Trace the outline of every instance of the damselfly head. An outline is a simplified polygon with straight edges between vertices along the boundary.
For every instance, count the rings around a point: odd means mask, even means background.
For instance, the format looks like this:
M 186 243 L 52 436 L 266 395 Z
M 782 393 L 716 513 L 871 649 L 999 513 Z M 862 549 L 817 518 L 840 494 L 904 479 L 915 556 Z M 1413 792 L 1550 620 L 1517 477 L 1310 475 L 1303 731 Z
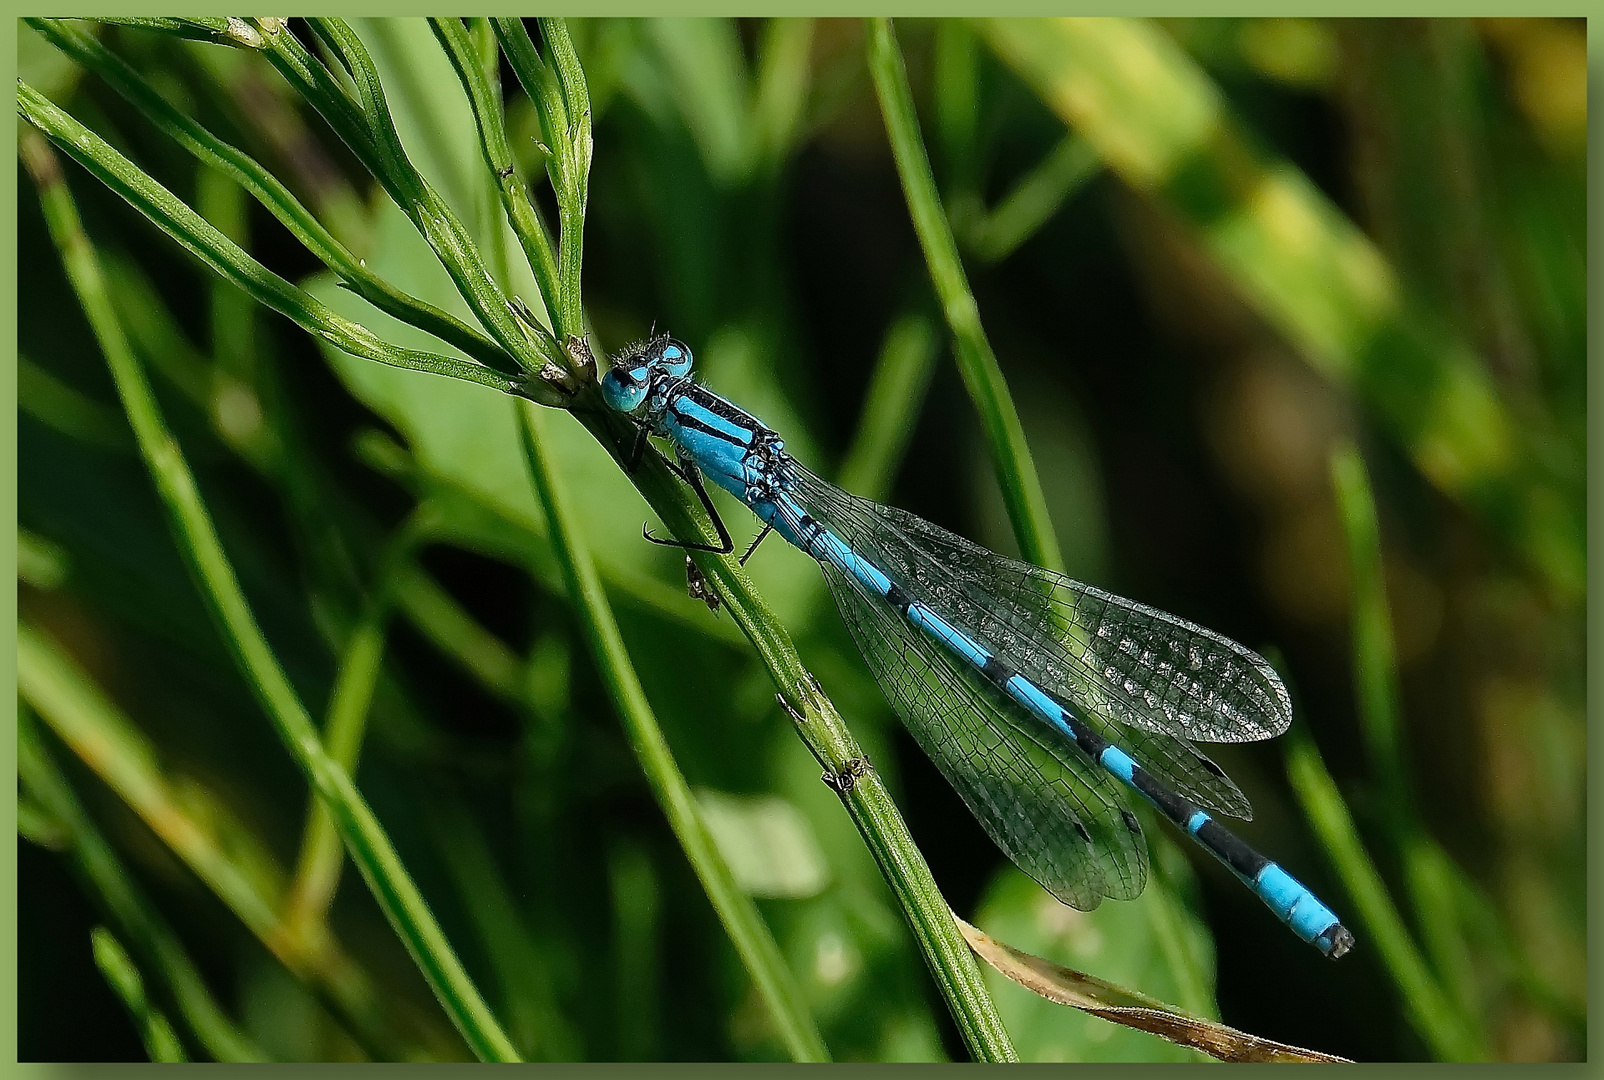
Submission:
M 627 346 L 617 355 L 611 368 L 601 379 L 601 392 L 608 406 L 622 413 L 633 415 L 643 408 L 650 398 L 652 385 L 659 380 L 685 377 L 690 371 L 692 358 L 689 348 L 665 333 Z

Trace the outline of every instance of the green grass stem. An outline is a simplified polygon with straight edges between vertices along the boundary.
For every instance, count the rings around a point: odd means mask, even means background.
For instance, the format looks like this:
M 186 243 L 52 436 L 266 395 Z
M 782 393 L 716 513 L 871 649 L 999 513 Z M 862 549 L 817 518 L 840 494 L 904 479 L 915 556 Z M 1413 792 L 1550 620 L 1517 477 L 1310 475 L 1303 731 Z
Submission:
M 426 514 L 421 507 L 401 526 L 380 555 L 376 585 L 345 644 L 331 693 L 322 738 L 330 758 L 353 776 L 364 737 L 372 699 L 382 673 L 386 625 L 392 609 L 392 590 L 397 566 L 409 558 L 425 525 Z M 344 851 L 332 816 L 322 801 L 313 795 L 294 876 L 285 903 L 285 920 L 294 932 L 325 920 L 338 886 Z
M 1068 135 L 1036 166 L 1024 176 L 996 207 L 961 230 L 972 252 L 984 262 L 1000 262 L 1043 227 L 1075 193 L 1099 173 L 1102 163 L 1092 144 L 1074 133 Z
M 828 1053 L 797 983 L 752 899 L 741 891 L 697 811 L 695 800 L 672 754 L 630 660 L 587 547 L 579 533 L 560 480 L 543 453 L 541 432 L 545 419 L 532 404 L 520 409 L 525 455 L 547 520 L 554 551 L 567 581 L 570 598 L 594 658 L 646 778 L 744 964 L 788 1053 L 797 1061 L 828 1061 Z
M 868 26 L 869 64 L 907 204 L 938 297 L 955 341 L 957 363 L 986 435 L 1009 517 L 1024 558 L 1047 569 L 1062 570 L 1062 557 L 1036 470 L 1014 403 L 981 322 L 977 304 L 969 286 L 923 142 L 902 55 L 889 19 L 871 19 Z
M 161 131 L 201 162 L 234 179 L 316 257 L 337 274 L 347 286 L 382 311 L 438 337 L 488 367 L 513 376 L 520 370 L 514 359 L 488 337 L 448 313 L 408 295 L 377 276 L 290 193 L 280 180 L 250 156 L 226 143 L 167 102 L 140 74 L 94 38 L 61 20 L 31 19 L 27 22 L 53 42 L 62 51 L 99 76 Z
M 262 47 L 261 31 L 246 20 L 235 17 L 114 17 L 95 18 L 96 22 L 167 34 L 193 40 L 236 47 L 257 48 Z
M 1393 632 L 1386 594 L 1380 536 L 1376 509 L 1362 458 L 1354 445 L 1345 443 L 1332 451 L 1329 467 L 1348 550 L 1352 587 L 1352 659 L 1361 731 L 1391 816 L 1410 815 L 1413 801 L 1406 785 Z
M 518 173 L 507 137 L 500 95 L 494 93 L 482 60 L 460 19 L 449 17 L 430 19 L 431 27 L 457 72 L 472 107 L 486 168 L 495 178 L 495 190 L 542 293 L 542 300 L 555 326 L 556 318 L 550 305 L 560 293 L 559 272 L 549 233 L 530 197 L 526 180 Z
M 975 960 L 906 825 L 878 774 L 871 767 L 864 772 L 867 758 L 835 708 L 803 664 L 786 630 L 758 595 L 735 557 L 696 551 L 691 556 L 761 660 L 795 720 L 798 734 L 822 766 L 885 878 L 967 1047 L 978 1061 L 1011 1061 L 1017 1058 Z M 650 454 L 629 477 L 671 533 L 683 542 L 707 543 L 713 539 L 711 527 L 659 455 Z M 574 412 L 620 463 L 632 438 L 626 424 L 597 408 Z
M 1427 833 L 1407 778 L 1392 622 L 1387 596 L 1379 525 L 1375 502 L 1362 457 L 1350 442 L 1332 450 L 1329 467 L 1348 550 L 1352 585 L 1352 659 L 1361 733 L 1380 787 L 1393 846 L 1400 859 L 1414 917 L 1438 975 L 1470 1026 L 1475 994 L 1475 980 L 1470 946 L 1463 933 L 1462 906 L 1458 899 L 1451 859 Z
M 17 749 L 18 776 L 27 792 L 62 830 L 75 867 L 130 942 L 166 984 L 181 1017 L 204 1050 L 218 1061 L 264 1061 L 266 1055 L 241 1033 L 218 1004 L 175 932 L 159 915 L 93 823 L 40 739 L 40 734 L 28 710 L 19 707 Z
M 185 1062 L 188 1057 L 176 1033 L 163 1013 L 149 1001 L 145 993 L 144 982 L 135 963 L 115 937 L 103 927 L 96 926 L 91 933 L 92 955 L 107 983 L 123 1002 L 152 1062 Z
M 355 862 L 383 911 L 471 1051 L 485 1060 L 515 1060 L 517 1055 L 458 960 L 379 823 L 345 771 L 328 754 L 313 723 L 256 623 L 177 443 L 168 431 L 146 377 L 132 354 L 107 296 L 95 253 L 82 228 L 55 158 L 41 138 L 24 140 L 25 161 L 37 185 L 51 233 L 107 362 L 177 538 L 244 676 L 295 761 L 332 812 Z
M 1368 940 L 1373 941 L 1382 962 L 1402 997 L 1405 1016 L 1439 1061 L 1486 1061 L 1487 1051 L 1474 1027 L 1466 1022 L 1436 981 L 1387 891 L 1385 883 L 1363 845 L 1349 811 L 1311 739 L 1297 727 L 1285 737 L 1289 777 L 1300 804 L 1357 909 Z
M 25 83 L 18 83 L 18 112 L 112 190 L 197 257 L 206 266 L 244 290 L 257 301 L 289 317 L 318 338 L 354 355 L 399 367 L 430 372 L 471 381 L 509 393 L 518 392 L 524 383 L 500 372 L 451 357 L 392 346 L 362 326 L 341 317 L 303 291 L 268 270 L 98 136 Z
M 526 381 L 525 391 L 538 393 L 539 380 L 552 364 L 559 368 L 565 359 L 540 327 L 525 324 L 517 316 L 486 265 L 470 231 L 406 155 L 387 104 L 386 93 L 367 47 L 342 19 L 321 18 L 309 20 L 309 25 L 326 46 L 337 53 L 350 73 L 358 93 L 359 111 L 366 129 L 376 177 L 430 245 L 459 292 L 486 331 L 536 379 Z M 550 404 L 559 399 L 546 395 Z
M 837 483 L 846 490 L 872 500 L 882 500 L 889 491 L 913 434 L 939 354 L 939 341 L 929 320 L 920 314 L 907 314 L 897 319 L 886 334 L 869 385 L 856 433 L 838 474 Z
M 446 795 L 431 802 L 428 819 L 435 847 L 476 930 L 496 984 L 502 1013 L 506 1016 L 509 1034 L 529 1060 L 563 1062 L 579 1060 L 584 1047 L 561 1008 L 553 982 L 551 957 L 532 933 L 521 903 L 525 898 L 512 888 L 500 869 L 482 828 L 456 799 Z

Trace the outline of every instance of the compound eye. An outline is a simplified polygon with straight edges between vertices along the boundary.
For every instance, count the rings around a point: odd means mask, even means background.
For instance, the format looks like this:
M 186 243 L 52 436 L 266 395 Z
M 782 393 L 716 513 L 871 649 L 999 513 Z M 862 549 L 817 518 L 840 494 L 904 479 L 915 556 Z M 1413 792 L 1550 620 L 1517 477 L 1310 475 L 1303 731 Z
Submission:
M 659 361 L 669 374 L 676 377 L 685 375 L 690 369 L 692 361 L 689 349 L 679 342 L 672 341 L 665 345 L 659 355 Z
M 646 369 L 642 367 L 629 370 L 613 369 L 607 372 L 600 381 L 602 396 L 608 407 L 625 414 L 632 414 L 639 410 L 646 401 L 648 389 L 645 379 Z

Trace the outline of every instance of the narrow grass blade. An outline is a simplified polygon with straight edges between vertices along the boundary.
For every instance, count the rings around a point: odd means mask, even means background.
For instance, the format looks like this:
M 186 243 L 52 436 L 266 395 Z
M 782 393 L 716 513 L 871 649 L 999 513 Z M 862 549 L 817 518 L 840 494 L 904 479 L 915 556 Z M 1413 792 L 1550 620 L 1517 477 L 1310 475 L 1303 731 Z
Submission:
M 261 1050 L 237 1029 L 218 1004 L 176 934 L 135 886 L 133 879 L 89 817 L 40 740 L 37 727 L 26 709 L 19 708 L 17 750 L 18 776 L 25 788 L 60 828 L 78 872 L 136 949 L 168 986 L 182 1018 L 204 1050 L 218 1061 L 266 1061 Z
M 394 599 L 401 613 L 449 658 L 488 689 L 511 704 L 521 704 L 523 700 L 523 665 L 515 653 L 498 638 L 475 621 L 436 580 L 413 563 L 398 569 Z
M 96 22 L 167 34 L 187 39 L 246 48 L 260 48 L 263 42 L 261 31 L 246 20 L 234 17 L 99 17 Z
M 934 29 L 932 87 L 935 139 L 943 172 L 943 187 L 954 202 L 979 201 L 978 189 L 984 158 L 977 144 L 980 119 L 979 43 L 972 27 L 957 18 L 938 21 Z
M 115 412 L 82 394 L 24 355 L 18 354 L 16 375 L 18 406 L 24 412 L 63 435 L 90 444 L 126 452 L 133 448 L 125 423 Z
M 828 1053 L 792 973 L 751 898 L 740 890 L 700 817 L 694 799 L 672 755 L 630 661 L 589 552 L 577 530 L 564 493 L 541 448 L 540 428 L 544 418 L 533 406 L 520 409 L 526 456 L 550 529 L 553 548 L 567 580 L 570 596 L 596 663 L 652 790 L 752 979 L 781 1038 L 795 1061 L 827 1061 Z
M 246 154 L 216 137 L 201 125 L 172 106 L 128 64 L 90 36 L 57 20 L 31 19 L 27 21 L 77 62 L 96 73 L 161 131 L 203 163 L 233 178 L 292 233 L 310 252 L 337 273 L 357 293 L 383 311 L 448 342 L 482 364 L 513 376 L 521 370 L 509 354 L 481 333 L 446 312 L 411 297 L 374 274 L 309 212 L 272 173 Z
M 65 582 L 71 569 L 70 558 L 64 549 L 44 537 L 19 527 L 16 536 L 17 550 L 17 577 L 19 581 L 42 591 L 49 591 L 57 588 Z
M 583 239 L 593 145 L 591 108 L 585 78 L 562 17 L 543 17 L 540 21 L 541 31 L 550 52 L 563 99 L 567 124 L 563 132 L 553 132 L 553 160 L 560 164 L 556 193 L 559 209 L 559 239 L 558 262 L 561 294 L 558 300 L 558 330 L 563 336 L 585 334 L 582 286 Z
M 526 182 L 517 172 L 506 134 L 504 117 L 498 95 L 494 95 L 468 33 L 457 17 L 430 19 L 436 35 L 458 73 L 473 110 L 485 164 L 496 179 L 496 192 L 538 284 L 548 313 L 554 311 L 559 293 L 558 270 L 549 234 L 529 196 Z
M 1364 466 L 1356 447 L 1345 443 L 1332 452 L 1329 466 L 1347 544 L 1352 582 L 1352 659 L 1362 730 L 1371 762 L 1391 814 L 1396 818 L 1411 813 L 1412 799 L 1408 790 L 1402 752 L 1402 737 L 1392 625 L 1386 597 L 1377 512 Z
M 392 609 L 393 588 L 398 570 L 407 563 L 426 530 L 431 516 L 426 505 L 419 507 L 388 540 L 379 556 L 376 584 L 343 648 L 324 724 L 324 743 L 332 760 L 354 776 L 373 696 L 382 674 L 386 624 Z M 338 885 L 343 851 L 333 819 L 322 801 L 312 797 L 296 869 L 285 906 L 285 921 L 294 931 L 324 922 Z
M 721 188 L 736 189 L 749 178 L 758 144 L 749 131 L 753 118 L 749 109 L 749 77 L 740 35 L 733 20 L 714 18 L 666 18 L 647 21 L 642 28 L 653 44 L 670 81 L 677 88 L 677 106 L 708 173 Z
M 969 226 L 964 233 L 975 255 L 987 262 L 1000 262 L 1043 227 L 1071 197 L 1100 171 L 1102 162 L 1092 145 L 1079 135 L 1071 134 L 1063 139 L 1044 160 L 1023 177 L 992 211 Z
M 1062 570 L 1062 556 L 1019 417 L 981 322 L 933 176 L 921 136 L 903 59 L 889 19 L 872 19 L 868 28 L 869 64 L 909 210 L 937 294 L 955 340 L 959 368 L 991 447 L 998 479 L 1020 549 L 1026 559 L 1048 569 Z
M 243 674 L 294 759 L 331 810 L 353 857 L 379 904 L 453 1022 L 475 1054 L 486 1060 L 516 1060 L 516 1053 L 457 958 L 375 816 L 355 788 L 348 773 L 329 757 L 314 725 L 257 625 L 179 448 L 166 426 L 145 376 L 135 360 L 108 300 L 95 253 L 84 233 L 54 157 L 42 138 L 24 139 L 24 159 L 38 187 L 51 233 L 105 356 L 176 536 Z
M 616 1039 L 621 1061 L 652 1061 L 656 1051 L 660 1010 L 661 972 L 658 941 L 660 922 L 658 877 L 646 852 L 633 843 L 623 842 L 609 852 L 608 866 L 613 906 L 615 1009 Z
M 455 798 L 445 796 L 433 801 L 427 812 L 435 846 L 478 933 L 499 990 L 500 1009 L 507 1017 L 509 1033 L 530 1061 L 576 1061 L 584 1052 L 579 1037 L 560 1007 L 552 983 L 550 957 L 543 953 L 520 909 L 521 899 L 500 870 L 483 830 Z
M 324 727 L 324 741 L 331 758 L 353 775 L 369 708 L 382 664 L 386 610 L 378 607 L 365 615 L 350 636 L 338 670 Z M 320 799 L 312 798 L 295 872 L 284 907 L 284 920 L 294 934 L 305 934 L 308 928 L 325 920 L 338 887 L 344 851 L 333 818 Z
M 1460 1015 L 1434 979 L 1360 839 L 1351 816 L 1311 739 L 1296 726 L 1287 736 L 1288 773 L 1299 802 L 1343 882 L 1382 961 L 1403 1000 L 1405 1016 L 1439 1060 L 1462 1061 L 1487 1060 L 1487 1051 L 1475 1030 Z
M 1539 416 L 1519 415 L 1503 397 L 1486 366 L 1456 329 L 1430 314 L 1375 245 L 1297 166 L 1273 156 L 1231 115 L 1225 95 L 1178 43 L 1153 22 L 1110 18 L 1020 19 L 980 19 L 981 35 L 1057 115 L 1090 142 L 1127 185 L 1157 201 L 1188 228 L 1246 300 L 1322 374 L 1359 394 L 1435 485 L 1470 508 L 1546 579 L 1555 594 L 1573 602 L 1585 592 L 1585 534 L 1579 474 L 1555 466 L 1558 435 Z
M 91 933 L 92 953 L 97 966 L 108 983 L 122 1001 L 139 1033 L 151 1062 L 185 1062 L 188 1057 L 177 1035 L 163 1013 L 149 1002 L 145 994 L 143 981 L 132 959 L 109 931 L 97 926 Z
M 1352 585 L 1352 659 L 1361 730 L 1380 789 L 1394 848 L 1404 867 L 1405 882 L 1416 920 L 1437 972 L 1468 1021 L 1476 992 L 1470 946 L 1463 934 L 1462 914 L 1450 882 L 1451 859 L 1428 835 L 1407 778 L 1391 615 L 1386 594 L 1380 532 L 1376 508 L 1364 463 L 1355 445 L 1344 443 L 1331 452 L 1330 470 L 1348 548 Z
M 765 24 L 761 34 L 750 128 L 762 155 L 762 166 L 776 171 L 796 144 L 803 131 L 803 122 L 808 108 L 811 78 L 810 51 L 814 37 L 814 20 L 805 18 L 771 18 Z
M 18 83 L 18 112 L 94 175 L 197 257 L 202 263 L 246 291 L 259 302 L 288 316 L 314 335 L 351 354 L 395 366 L 432 372 L 489 386 L 505 393 L 519 393 L 528 385 L 503 373 L 450 357 L 396 347 L 381 340 L 369 330 L 338 315 L 246 254 L 206 221 L 96 135 L 24 83 Z
M 895 321 L 885 337 L 870 383 L 856 434 L 836 480 L 843 489 L 878 502 L 890 488 L 911 439 L 939 353 L 939 343 L 930 321 L 920 314 L 908 314 Z
M 549 404 L 561 403 L 564 387 L 560 368 L 566 359 L 540 327 L 522 324 L 488 270 L 468 229 L 407 157 L 388 107 L 385 91 L 371 57 L 361 39 L 341 19 L 309 19 L 309 25 L 349 69 L 357 90 L 360 110 L 370 138 L 375 175 L 428 242 L 469 307 L 491 336 L 527 370 L 551 383 L 551 392 L 540 396 Z

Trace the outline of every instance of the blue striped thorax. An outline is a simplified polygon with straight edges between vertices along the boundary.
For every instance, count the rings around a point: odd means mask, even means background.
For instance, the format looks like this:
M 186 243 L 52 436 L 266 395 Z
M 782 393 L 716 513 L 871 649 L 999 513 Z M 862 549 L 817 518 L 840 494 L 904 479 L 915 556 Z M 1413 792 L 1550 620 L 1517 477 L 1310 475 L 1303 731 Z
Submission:
M 785 486 L 784 443 L 780 436 L 741 408 L 698 384 L 691 377 L 692 357 L 687 345 L 665 334 L 625 348 L 601 381 L 601 391 L 607 406 L 634 419 L 646 432 L 672 440 L 680 453 L 711 480 L 751 506 L 768 502 Z

